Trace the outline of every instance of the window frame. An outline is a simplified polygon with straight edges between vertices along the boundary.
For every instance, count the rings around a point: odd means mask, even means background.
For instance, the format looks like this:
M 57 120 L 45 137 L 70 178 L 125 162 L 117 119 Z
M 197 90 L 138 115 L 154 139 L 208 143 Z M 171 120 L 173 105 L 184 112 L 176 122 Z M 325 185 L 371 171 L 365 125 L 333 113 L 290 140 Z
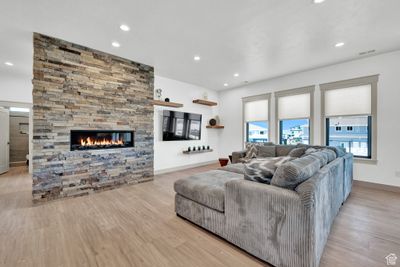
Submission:
M 367 117 L 368 125 L 367 124 L 368 132 L 367 138 L 368 142 L 367 144 L 368 150 L 368 154 L 369 155 L 365 156 L 354 155 L 354 158 L 357 159 L 371 160 L 372 158 L 372 116 L 370 115 L 363 115 Z M 325 122 L 325 130 L 326 134 L 325 139 L 327 145 L 329 145 L 329 130 L 330 124 L 329 126 L 329 121 L 331 118 L 335 118 L 340 117 L 338 116 L 336 117 L 326 117 Z M 354 117 L 358 115 L 348 115 L 350 116 L 339 116 L 341 117 Z
M 368 76 L 345 80 L 322 84 L 319 85 L 321 93 L 321 141 L 323 145 L 327 145 L 327 117 L 325 114 L 325 95 L 326 91 L 358 86 L 369 85 L 371 86 L 371 114 L 352 114 L 347 116 L 370 116 L 371 123 L 370 128 L 370 144 L 367 145 L 370 146 L 369 153 L 371 154 L 371 158 L 359 157 L 355 157 L 354 161 L 360 163 L 368 163 L 377 164 L 377 133 L 378 135 L 377 126 L 377 87 L 379 79 L 379 74 L 375 75 Z
M 267 100 L 268 102 L 268 116 L 267 120 L 268 126 L 268 135 L 267 133 L 269 143 L 271 140 L 271 93 L 265 93 L 267 94 L 263 94 L 245 97 L 242 98 L 242 148 L 243 146 L 244 148 L 248 138 L 247 137 L 247 123 L 245 120 L 245 105 L 247 102 L 251 102 L 261 100 Z
M 275 99 L 275 130 L 276 136 L 275 140 L 277 144 L 280 144 L 281 138 L 281 128 L 280 130 L 281 121 L 278 116 L 279 106 L 279 98 L 283 97 L 290 96 L 305 94 L 310 94 L 310 117 L 305 118 L 301 117 L 286 119 L 284 120 L 305 119 L 309 119 L 309 143 L 311 146 L 314 142 L 314 99 L 315 85 L 311 85 L 307 86 L 293 89 L 278 91 L 274 93 Z

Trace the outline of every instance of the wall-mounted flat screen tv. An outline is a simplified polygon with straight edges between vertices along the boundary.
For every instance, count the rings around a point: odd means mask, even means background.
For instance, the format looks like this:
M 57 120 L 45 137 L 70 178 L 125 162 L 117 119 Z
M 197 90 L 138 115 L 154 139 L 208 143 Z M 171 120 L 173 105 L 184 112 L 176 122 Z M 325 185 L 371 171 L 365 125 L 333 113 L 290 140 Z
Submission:
M 162 125 L 163 132 L 163 141 L 171 141 L 194 140 L 201 140 L 201 127 L 202 115 L 198 114 L 179 112 L 175 111 L 163 110 L 163 127 Z

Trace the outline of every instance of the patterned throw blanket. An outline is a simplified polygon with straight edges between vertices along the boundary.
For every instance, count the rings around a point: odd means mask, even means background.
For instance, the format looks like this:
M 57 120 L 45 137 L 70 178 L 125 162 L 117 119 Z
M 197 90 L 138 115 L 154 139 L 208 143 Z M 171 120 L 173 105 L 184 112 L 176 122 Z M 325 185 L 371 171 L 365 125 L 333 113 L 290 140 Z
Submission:
M 256 158 L 251 160 L 247 163 L 244 164 L 244 179 L 257 182 L 263 183 L 270 184 L 272 178 L 277 168 L 282 164 L 288 161 L 295 159 L 294 157 L 284 156 L 283 157 L 261 158 Z

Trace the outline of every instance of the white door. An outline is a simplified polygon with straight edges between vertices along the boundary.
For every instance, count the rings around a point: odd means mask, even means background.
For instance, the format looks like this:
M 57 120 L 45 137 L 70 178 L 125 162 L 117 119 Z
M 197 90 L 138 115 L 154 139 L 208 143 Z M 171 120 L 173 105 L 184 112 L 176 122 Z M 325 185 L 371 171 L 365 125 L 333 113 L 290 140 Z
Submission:
M 8 171 L 9 169 L 9 111 L 6 109 L 0 107 L 0 174 L 1 174 Z

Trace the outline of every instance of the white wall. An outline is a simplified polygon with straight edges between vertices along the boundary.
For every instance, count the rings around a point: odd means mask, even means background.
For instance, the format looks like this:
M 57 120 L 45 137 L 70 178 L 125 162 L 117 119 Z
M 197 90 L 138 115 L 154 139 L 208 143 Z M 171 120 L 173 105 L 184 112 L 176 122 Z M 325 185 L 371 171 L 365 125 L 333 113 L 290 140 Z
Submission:
M 171 102 L 176 102 L 184 104 L 184 107 L 175 109 L 174 108 L 155 106 L 154 123 L 154 167 L 155 173 L 159 173 L 188 166 L 193 166 L 212 161 L 217 162 L 218 154 L 218 136 L 221 130 L 217 129 L 207 129 L 206 126 L 211 118 L 218 114 L 218 106 L 212 107 L 191 103 L 194 99 L 203 98 L 204 92 L 207 92 L 209 100 L 218 102 L 218 96 L 215 91 L 209 90 L 190 84 L 158 76 L 155 79 L 154 89 L 161 88 L 163 98 L 169 97 Z M 162 141 L 162 114 L 164 109 L 171 110 L 175 110 L 183 112 L 202 114 L 201 140 L 197 141 Z M 194 154 L 183 154 L 182 151 L 187 149 L 188 146 L 198 146 L 209 145 L 215 151 L 211 152 Z
M 184 107 L 177 109 L 155 106 L 154 125 L 154 159 L 155 157 L 154 167 L 155 173 L 160 173 L 165 171 L 204 164 L 213 161 L 217 162 L 218 156 L 218 136 L 221 130 L 205 128 L 209 119 L 218 114 L 218 107 L 211 107 L 192 103 L 192 99 L 202 98 L 204 93 L 207 92 L 209 100 L 218 101 L 218 96 L 215 91 L 202 88 L 194 85 L 165 78 L 155 75 L 154 88 L 161 88 L 163 91 L 163 98 L 168 97 L 174 102 L 184 103 Z M 176 110 L 184 112 L 188 112 L 202 114 L 202 125 L 201 140 L 197 141 L 173 141 L 163 142 L 161 125 L 162 121 L 162 109 Z M 15 81 L 7 81 L 7 83 L 0 83 L 3 92 L 0 96 L 0 101 L 10 101 L 32 103 L 32 87 L 30 79 L 25 79 L 21 77 L 15 77 Z M 214 150 L 213 152 L 188 155 L 181 153 L 189 146 L 197 146 L 208 145 Z M 30 118 L 30 127 L 33 121 Z M 27 104 L 19 104 L 24 106 Z
M 384 184 L 400 186 L 400 177 L 395 176 L 397 171 L 400 175 L 400 102 L 400 51 L 375 56 L 298 73 L 264 81 L 231 90 L 219 92 L 220 106 L 220 116 L 224 121 L 225 129 L 221 134 L 219 141 L 219 150 L 220 156 L 226 156 L 233 151 L 242 149 L 242 97 L 311 85 L 315 85 L 376 74 L 380 74 L 378 86 L 378 160 L 378 164 L 355 164 L 354 173 L 355 179 Z M 320 92 L 318 86 L 315 93 L 314 144 L 321 144 L 320 123 Z M 271 119 L 270 125 L 275 125 L 274 98 L 272 98 Z M 271 137 L 275 141 L 275 128 L 272 128 Z
M 25 103 L 32 103 L 32 77 L 20 75 L 8 75 L 8 74 L 1 77 L 0 82 L 0 101 L 5 101 Z

